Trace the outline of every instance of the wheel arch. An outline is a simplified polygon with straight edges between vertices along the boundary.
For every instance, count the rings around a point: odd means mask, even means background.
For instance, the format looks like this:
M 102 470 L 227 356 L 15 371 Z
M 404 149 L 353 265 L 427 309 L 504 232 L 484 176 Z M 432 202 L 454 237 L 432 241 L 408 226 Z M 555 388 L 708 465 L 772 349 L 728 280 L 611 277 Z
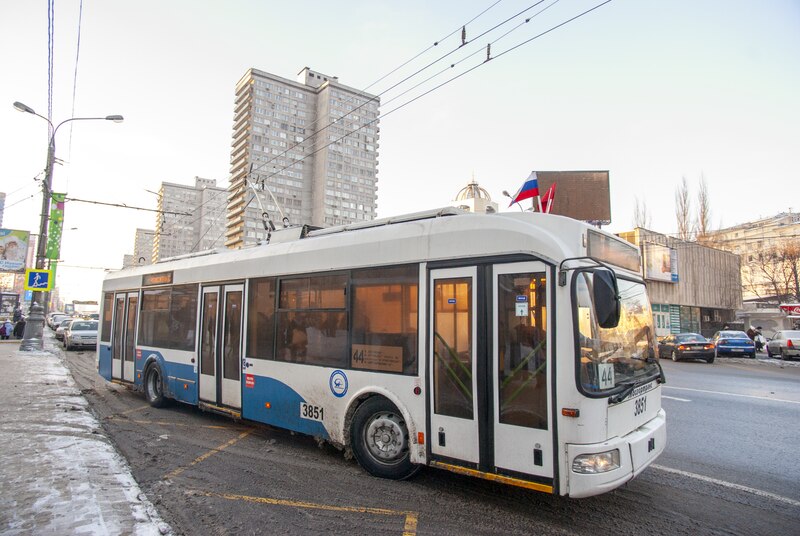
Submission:
M 412 462 L 417 463 L 425 463 L 424 456 L 420 457 L 418 451 L 418 431 L 424 431 L 425 427 L 424 423 L 416 423 L 413 419 L 410 412 L 406 406 L 395 393 L 384 388 L 371 386 L 360 391 L 354 394 L 350 400 L 344 417 L 343 430 L 343 438 L 345 447 L 349 452 L 352 448 L 351 440 L 352 424 L 354 415 L 357 409 L 367 400 L 374 397 L 381 397 L 393 404 L 403 417 L 409 436 L 410 443 L 409 448 Z
M 159 368 L 161 374 L 163 394 L 166 398 L 175 399 L 173 392 L 172 394 L 170 383 L 167 378 L 166 373 L 165 360 L 158 352 L 150 352 L 144 359 L 140 375 L 136 379 L 136 383 L 140 389 L 144 390 L 147 373 L 151 367 L 156 366 Z

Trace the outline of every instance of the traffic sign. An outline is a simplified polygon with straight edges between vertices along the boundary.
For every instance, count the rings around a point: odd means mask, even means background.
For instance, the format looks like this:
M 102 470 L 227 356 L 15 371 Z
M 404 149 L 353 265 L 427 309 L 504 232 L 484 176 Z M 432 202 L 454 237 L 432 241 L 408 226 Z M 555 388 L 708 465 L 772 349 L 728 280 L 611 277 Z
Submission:
M 48 291 L 52 290 L 53 282 L 52 272 L 50 270 L 36 269 L 26 269 L 25 285 L 23 289 L 34 291 Z

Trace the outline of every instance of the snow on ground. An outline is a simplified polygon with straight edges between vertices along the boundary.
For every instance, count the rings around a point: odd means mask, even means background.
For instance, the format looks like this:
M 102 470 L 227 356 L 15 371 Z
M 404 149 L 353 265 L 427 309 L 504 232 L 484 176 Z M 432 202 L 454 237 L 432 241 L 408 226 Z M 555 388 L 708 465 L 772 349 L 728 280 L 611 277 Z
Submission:
M 163 521 L 137 485 L 126 462 L 103 435 L 99 423 L 92 414 L 57 352 L 19 352 L 16 345 L 3 344 L 0 348 L 0 366 L 4 372 L 0 377 L 0 402 L 5 410 L 0 415 L 0 483 L 0 532 L 7 534 L 49 533 L 56 534 L 129 534 L 145 536 L 171 533 L 170 527 Z

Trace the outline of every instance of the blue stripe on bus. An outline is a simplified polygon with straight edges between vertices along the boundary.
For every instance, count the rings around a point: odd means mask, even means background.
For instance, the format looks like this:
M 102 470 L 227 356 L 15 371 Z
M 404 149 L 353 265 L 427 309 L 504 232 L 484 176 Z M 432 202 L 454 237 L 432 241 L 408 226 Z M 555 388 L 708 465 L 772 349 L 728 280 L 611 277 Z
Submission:
M 165 396 L 193 405 L 198 405 L 198 397 L 197 374 L 193 365 L 171 362 L 166 360 L 160 352 L 148 349 L 137 349 L 136 358 L 134 384 L 138 386 L 144 385 L 144 370 L 150 361 L 155 360 L 161 369 L 163 375 L 167 380 L 165 387 Z
M 242 403 L 243 417 L 252 420 L 326 439 L 331 438 L 321 422 L 300 418 L 300 405 L 305 401 L 301 395 L 284 383 L 272 378 L 260 376 L 254 376 L 254 385 L 243 389 Z
M 112 356 L 111 345 L 107 345 L 99 344 L 98 361 L 98 372 L 105 380 L 112 381 Z

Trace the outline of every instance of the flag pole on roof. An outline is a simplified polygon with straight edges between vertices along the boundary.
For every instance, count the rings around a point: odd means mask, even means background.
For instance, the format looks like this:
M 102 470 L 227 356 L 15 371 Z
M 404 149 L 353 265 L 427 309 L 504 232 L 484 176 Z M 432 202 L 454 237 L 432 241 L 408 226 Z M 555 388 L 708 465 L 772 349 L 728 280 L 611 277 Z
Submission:
M 531 207 L 535 210 L 536 203 L 538 203 L 540 213 L 542 209 L 539 193 L 537 173 L 533 170 L 518 191 L 512 196 L 510 206 L 523 200 L 536 198 L 536 201 L 531 201 L 535 204 Z
M 557 183 L 553 182 L 542 197 L 541 201 L 543 212 L 547 213 L 551 212 L 554 200 L 556 189 L 556 184 Z

